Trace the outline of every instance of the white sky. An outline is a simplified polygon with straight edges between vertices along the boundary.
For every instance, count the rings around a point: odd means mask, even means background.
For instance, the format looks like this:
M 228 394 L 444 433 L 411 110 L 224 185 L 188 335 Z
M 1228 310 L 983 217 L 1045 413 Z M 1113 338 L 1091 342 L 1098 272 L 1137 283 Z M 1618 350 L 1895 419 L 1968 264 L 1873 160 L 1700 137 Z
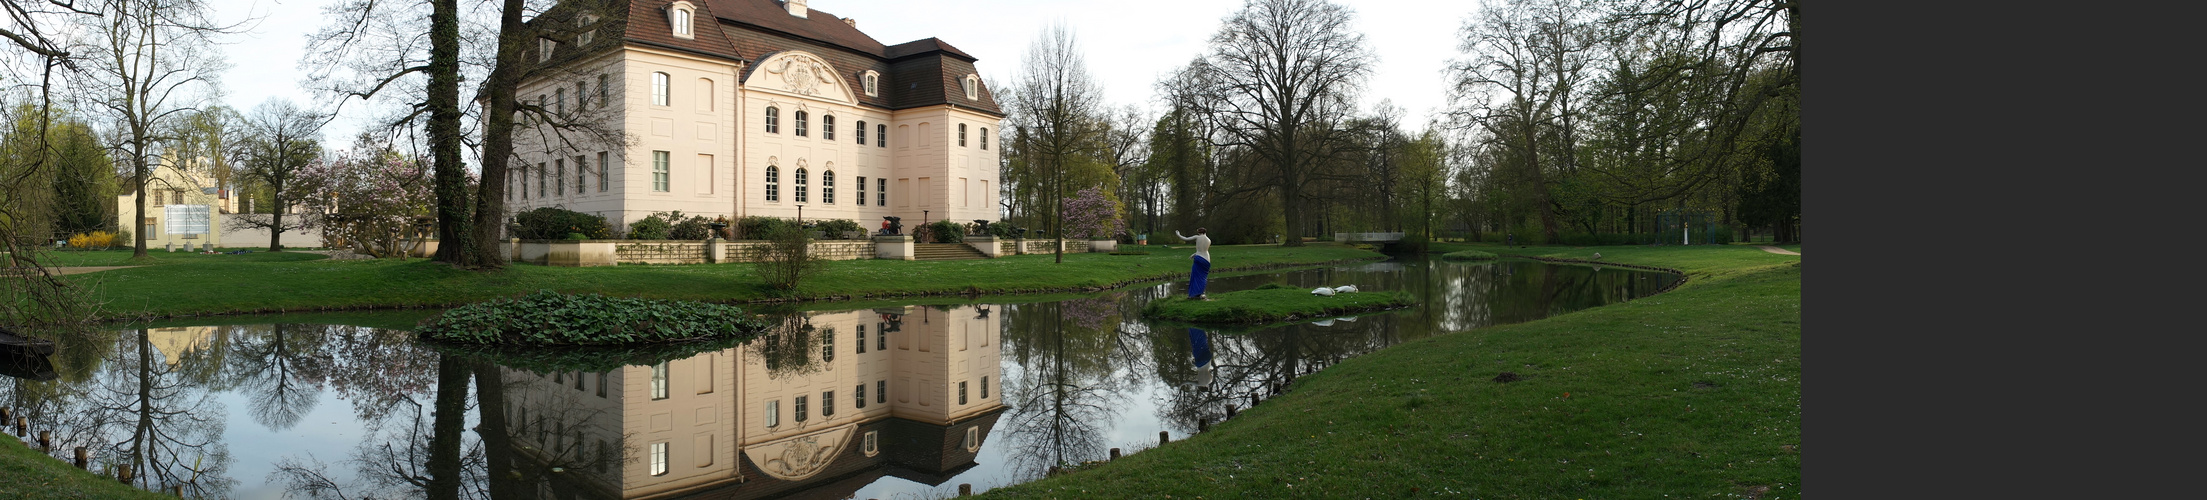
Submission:
M 1110 106 L 1132 104 L 1155 110 L 1154 84 L 1164 74 L 1206 52 L 1208 40 L 1224 18 L 1242 6 L 1241 0 L 976 0 L 949 2 L 898 0 L 812 0 L 809 6 L 858 21 L 858 28 L 887 45 L 936 36 L 980 59 L 977 65 L 984 76 L 1006 85 L 1031 42 L 1054 20 L 1070 24 L 1085 51 L 1089 72 L 1101 82 Z M 1355 10 L 1355 31 L 1363 34 L 1378 60 L 1360 105 L 1367 111 L 1384 98 L 1404 109 L 1404 127 L 1418 130 L 1445 105 L 1445 69 L 1449 59 L 1458 57 L 1456 31 L 1476 6 L 1474 1 L 1378 1 L 1334 0 Z M 227 104 L 245 113 L 270 96 L 286 96 L 303 105 L 323 106 L 299 87 L 303 71 L 298 68 L 306 35 L 324 25 L 319 10 L 333 0 L 210 0 L 219 19 L 237 20 L 250 15 L 265 17 L 246 34 L 233 37 L 224 48 L 232 68 L 222 76 Z M 347 105 L 347 114 L 325 132 L 324 143 L 342 148 L 359 128 L 356 103 Z

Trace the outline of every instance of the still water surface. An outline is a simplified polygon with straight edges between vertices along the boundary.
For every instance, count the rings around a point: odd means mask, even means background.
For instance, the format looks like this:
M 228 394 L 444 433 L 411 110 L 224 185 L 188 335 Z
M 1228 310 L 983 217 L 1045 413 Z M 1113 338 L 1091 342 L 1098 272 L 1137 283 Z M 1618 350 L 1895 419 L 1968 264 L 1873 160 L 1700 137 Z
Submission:
M 1105 459 L 1111 447 L 1130 453 L 1156 445 L 1160 430 L 1179 440 L 1293 379 L 1349 357 L 1433 334 L 1524 321 L 1645 296 L 1678 279 L 1666 274 L 1516 261 L 1473 263 L 1401 258 L 1383 262 L 1212 279 L 1218 293 L 1278 283 L 1301 287 L 1353 285 L 1364 291 L 1404 290 L 1421 298 L 1416 308 L 1247 331 L 1213 331 L 1151 322 L 1138 317 L 1146 301 L 1183 291 L 1184 282 L 1137 287 L 1079 299 L 1040 301 L 998 296 L 971 303 L 783 312 L 774 333 L 733 348 L 595 371 L 447 353 L 416 342 L 406 330 L 289 322 L 283 316 L 255 317 L 261 323 L 113 330 L 89 339 L 61 339 L 55 355 L 14 358 L 0 397 L 56 436 L 55 456 L 68 457 L 74 445 L 92 448 L 96 472 L 131 463 L 139 486 L 164 492 L 181 485 L 188 496 L 249 498 L 631 498 L 672 495 L 723 498 L 941 498 L 970 483 L 976 491 L 1037 479 L 1053 465 Z

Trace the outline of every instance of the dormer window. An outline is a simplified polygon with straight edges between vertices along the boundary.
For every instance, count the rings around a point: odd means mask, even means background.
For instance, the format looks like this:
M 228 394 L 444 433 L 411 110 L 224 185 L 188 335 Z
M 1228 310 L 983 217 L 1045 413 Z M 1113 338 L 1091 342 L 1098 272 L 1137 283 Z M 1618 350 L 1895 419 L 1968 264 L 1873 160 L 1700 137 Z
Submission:
M 977 76 L 969 74 L 964 77 L 961 82 L 964 93 L 968 100 L 979 100 L 978 96 L 979 84 Z
M 695 7 L 687 1 L 677 1 L 669 7 L 669 18 L 673 35 L 679 38 L 689 39 L 694 38 L 693 21 Z
M 578 27 L 586 29 L 576 37 L 576 45 L 583 46 L 590 44 L 594 39 L 595 30 L 593 27 L 599 19 L 598 16 L 591 14 L 584 14 L 579 18 Z
M 862 75 L 863 89 L 865 94 L 870 97 L 879 97 L 879 73 L 875 71 L 867 71 Z
M 539 38 L 539 62 L 545 62 L 550 59 L 556 47 L 557 43 L 551 39 Z

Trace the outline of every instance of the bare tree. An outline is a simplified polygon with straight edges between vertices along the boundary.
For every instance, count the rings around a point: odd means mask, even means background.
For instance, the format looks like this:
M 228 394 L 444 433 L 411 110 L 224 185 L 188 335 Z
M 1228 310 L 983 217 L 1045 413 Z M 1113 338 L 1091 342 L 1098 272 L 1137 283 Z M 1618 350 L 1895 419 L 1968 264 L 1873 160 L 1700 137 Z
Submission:
M 1190 68 L 1205 72 L 1201 80 L 1207 82 L 1196 98 L 1187 101 L 1216 124 L 1220 133 L 1218 146 L 1244 148 L 1260 162 L 1265 182 L 1226 191 L 1228 195 L 1270 188 L 1276 190 L 1285 220 L 1285 245 L 1300 246 L 1305 223 L 1306 186 L 1330 176 L 1321 172 L 1322 165 L 1356 142 L 1351 131 L 1338 127 L 1353 110 L 1353 95 L 1369 72 L 1374 56 L 1367 51 L 1361 34 L 1350 31 L 1352 12 L 1346 7 L 1321 0 L 1250 0 L 1211 38 L 1211 50 L 1203 62 Z
M 208 21 L 204 4 L 196 0 L 105 0 L 102 9 L 108 14 L 88 21 L 78 49 L 87 54 L 90 77 L 83 100 L 112 120 L 116 130 L 116 141 L 111 147 L 128 167 L 135 195 L 134 221 L 145 220 L 146 190 L 155 169 L 165 161 L 176 165 L 197 159 L 178 157 L 162 148 L 175 139 L 175 123 L 195 110 L 196 101 L 211 94 L 212 77 L 224 64 L 218 53 L 211 51 L 212 37 L 228 29 Z M 135 231 L 134 258 L 147 257 L 145 231 Z
M 320 115 L 303 109 L 286 99 L 271 98 L 256 107 L 245 122 L 250 134 L 235 151 L 243 176 L 267 185 L 271 202 L 269 214 L 264 218 L 259 214 L 240 215 L 236 220 L 247 226 L 266 229 L 270 233 L 269 252 L 281 251 L 281 234 L 288 230 L 301 230 L 313 227 L 318 222 L 309 213 L 288 222 L 285 215 L 290 206 L 314 191 L 314 187 L 300 183 L 303 172 L 322 154 L 318 132 L 324 121 Z
M 1051 233 L 1057 237 L 1056 262 L 1063 263 L 1064 215 L 1061 208 L 1068 193 L 1083 186 L 1074 186 L 1073 171 L 1097 162 L 1103 155 L 1097 150 L 1105 132 L 1101 88 L 1087 71 L 1084 56 L 1070 27 L 1058 22 L 1045 29 L 1030 47 L 1012 91 L 1010 118 L 1015 127 L 1014 144 L 1011 150 L 1031 173 L 1027 182 L 1039 188 L 1037 205 L 1043 211 Z

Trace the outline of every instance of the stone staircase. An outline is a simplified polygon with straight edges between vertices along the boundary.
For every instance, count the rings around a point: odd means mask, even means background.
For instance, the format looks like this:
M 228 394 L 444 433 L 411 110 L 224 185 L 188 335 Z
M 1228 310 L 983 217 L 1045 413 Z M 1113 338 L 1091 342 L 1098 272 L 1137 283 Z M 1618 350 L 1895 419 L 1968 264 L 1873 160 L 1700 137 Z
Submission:
M 963 243 L 914 243 L 915 260 L 953 260 L 986 259 L 987 255 Z

